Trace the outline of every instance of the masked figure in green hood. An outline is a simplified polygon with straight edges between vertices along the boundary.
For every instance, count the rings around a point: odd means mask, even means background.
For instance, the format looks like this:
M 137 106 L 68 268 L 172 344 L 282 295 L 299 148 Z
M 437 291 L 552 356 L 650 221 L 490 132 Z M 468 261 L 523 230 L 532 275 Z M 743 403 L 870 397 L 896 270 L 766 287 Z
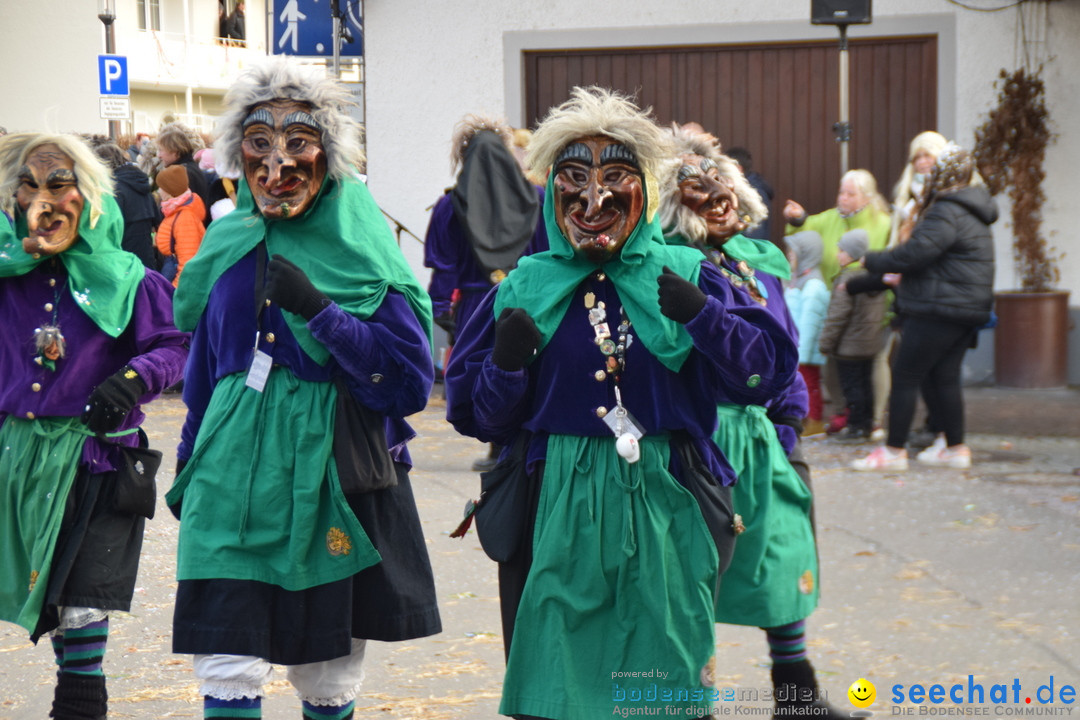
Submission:
M 716 622 L 763 627 L 769 644 L 778 714 L 839 716 L 819 698 L 814 669 L 807 658 L 805 620 L 817 606 L 819 582 L 811 509 L 810 475 L 799 444 L 802 418 L 807 414 L 808 392 L 802 374 L 794 373 L 789 384 L 762 403 L 747 404 L 728 397 L 718 404 L 718 424 L 713 439 L 732 464 L 739 478 L 731 497 L 743 528 L 717 598 Z M 767 310 L 797 343 L 798 330 L 784 300 L 783 283 L 790 275 L 790 266 L 783 252 L 769 241 L 748 238 L 741 233 L 763 220 L 767 209 L 734 160 L 722 154 L 716 137 L 675 125 L 671 130 L 675 148 L 663 180 L 662 216 L 668 242 L 696 247 L 715 265 L 730 284 Z
M 144 417 L 141 407 L 181 377 L 187 353 L 187 336 L 172 326 L 172 287 L 158 273 L 146 271 L 136 256 L 121 249 L 123 222 L 108 171 L 79 137 L 20 132 L 0 139 L 0 196 L 6 199 L 15 226 L 0 220 L 0 389 L 0 581 L 0 619 L 22 625 L 34 641 L 49 632 L 59 668 L 51 717 L 69 720 L 105 717 L 107 710 L 106 680 L 102 671 L 111 611 L 130 611 L 146 516 L 152 516 L 156 498 L 151 478 L 135 489 L 134 460 L 152 454 L 139 427 Z
M 711 441 L 719 397 L 730 395 L 756 403 L 790 382 L 798 357 L 787 333 L 761 306 L 728 283 L 697 249 L 665 245 L 658 217 L 658 173 L 671 150 L 662 130 L 627 98 L 601 88 L 574 89 L 571 99 L 548 114 L 530 142 L 529 167 L 549 170 L 544 212 L 551 250 L 524 258 L 489 295 L 460 334 L 446 371 L 447 417 L 461 433 L 508 446 L 495 470 L 483 478 L 485 492 L 475 516 L 480 542 L 500 567 L 500 596 L 508 661 L 500 713 L 517 717 L 581 720 L 611 715 L 632 698 L 636 706 L 694 716 L 706 710 L 713 680 L 713 621 L 718 577 L 730 556 L 735 534 L 728 486 L 736 480 L 724 456 Z M 661 680 L 635 678 L 635 667 L 664 667 Z M 522 493 L 519 503 L 506 499 L 506 493 Z
M 283 58 L 249 68 L 230 90 L 215 153 L 225 170 L 242 170 L 235 210 L 211 224 L 196 256 L 186 266 L 176 292 L 177 325 L 194 331 L 192 359 L 185 375 L 184 399 L 190 410 L 178 451 L 178 476 L 166 499 L 181 521 L 173 651 L 193 654 L 207 717 L 258 717 L 272 662 L 284 665 L 304 704 L 304 717 L 351 718 L 367 639 L 402 641 L 441 631 L 431 571 L 408 474 L 411 463 L 406 443 L 414 434 L 403 418 L 424 408 L 433 381 L 430 305 L 357 171 L 364 161 L 358 125 L 348 114 L 349 95 L 345 87 Z

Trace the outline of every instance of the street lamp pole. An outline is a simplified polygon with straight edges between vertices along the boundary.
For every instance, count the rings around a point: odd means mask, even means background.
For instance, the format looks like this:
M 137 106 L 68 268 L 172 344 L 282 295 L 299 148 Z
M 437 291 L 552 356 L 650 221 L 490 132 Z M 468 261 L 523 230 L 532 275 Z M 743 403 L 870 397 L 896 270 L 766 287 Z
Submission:
M 115 40 L 113 23 L 115 19 L 114 0 L 99 0 L 99 9 L 98 16 L 105 28 L 105 42 L 106 54 L 115 54 Z M 119 136 L 118 128 L 119 122 L 114 120 L 109 120 L 108 123 L 110 139 L 115 142 Z

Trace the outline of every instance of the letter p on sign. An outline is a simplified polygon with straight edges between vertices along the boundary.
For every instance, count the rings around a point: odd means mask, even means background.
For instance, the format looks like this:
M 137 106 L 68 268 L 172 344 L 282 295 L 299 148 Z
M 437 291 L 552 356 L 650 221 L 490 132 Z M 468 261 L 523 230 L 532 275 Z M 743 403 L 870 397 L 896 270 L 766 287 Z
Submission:
M 129 96 L 129 87 L 126 56 L 110 55 L 99 55 L 98 59 L 100 95 Z

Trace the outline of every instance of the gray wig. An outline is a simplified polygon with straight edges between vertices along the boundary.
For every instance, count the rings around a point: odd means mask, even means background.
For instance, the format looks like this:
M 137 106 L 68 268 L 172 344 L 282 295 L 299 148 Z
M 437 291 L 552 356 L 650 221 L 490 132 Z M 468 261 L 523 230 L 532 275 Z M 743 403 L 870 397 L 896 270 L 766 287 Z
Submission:
M 678 234 L 690 240 L 704 242 L 707 231 L 706 222 L 682 204 L 678 178 L 678 173 L 683 164 L 681 155 L 696 155 L 711 160 L 717 165 L 720 175 L 731 180 L 739 205 L 739 214 L 750 230 L 767 218 L 769 211 L 761 197 L 745 177 L 738 162 L 721 152 L 719 142 L 710 134 L 695 131 L 673 123 L 671 133 L 674 145 L 673 157 L 665 162 L 663 174 L 660 179 L 661 191 L 661 222 L 666 236 Z
M 219 172 L 243 173 L 241 147 L 244 121 L 256 105 L 278 99 L 292 100 L 309 105 L 311 113 L 321 127 L 321 141 L 327 157 L 327 172 L 333 178 L 339 180 L 355 173 L 365 160 L 362 144 L 362 128 L 349 114 L 348 108 L 354 104 L 346 87 L 338 81 L 281 56 L 270 58 L 246 69 L 228 91 L 225 100 L 227 110 L 219 126 L 219 133 L 214 145 Z

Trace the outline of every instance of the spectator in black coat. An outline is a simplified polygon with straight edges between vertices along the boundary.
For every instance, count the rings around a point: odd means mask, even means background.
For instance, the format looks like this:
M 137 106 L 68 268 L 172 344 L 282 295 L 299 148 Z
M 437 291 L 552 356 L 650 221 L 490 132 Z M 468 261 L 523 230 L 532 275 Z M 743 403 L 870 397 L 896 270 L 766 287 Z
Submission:
M 864 264 L 871 273 L 901 273 L 901 280 L 896 292 L 903 321 L 900 345 L 893 363 L 887 443 L 853 465 L 857 470 L 904 470 L 907 466 L 905 446 L 920 385 L 934 422 L 944 433 L 943 441 L 930 446 L 917 457 L 922 463 L 960 469 L 971 467 L 970 451 L 964 443 L 963 401 L 960 375 L 965 350 L 974 345 L 978 329 L 989 321 L 993 302 L 994 248 L 989 226 L 998 218 L 997 206 L 983 184 L 973 184 L 974 162 L 968 151 L 950 143 L 938 156 L 925 199 L 917 213 L 917 223 L 908 241 L 888 251 L 867 254 Z
M 150 180 L 144 172 L 127 160 L 127 156 L 119 146 L 111 143 L 95 146 L 94 151 L 110 169 L 115 183 L 114 194 L 124 220 L 124 230 L 121 248 L 136 255 L 146 268 L 159 270 L 151 234 L 161 219 L 160 208 L 151 193 Z

